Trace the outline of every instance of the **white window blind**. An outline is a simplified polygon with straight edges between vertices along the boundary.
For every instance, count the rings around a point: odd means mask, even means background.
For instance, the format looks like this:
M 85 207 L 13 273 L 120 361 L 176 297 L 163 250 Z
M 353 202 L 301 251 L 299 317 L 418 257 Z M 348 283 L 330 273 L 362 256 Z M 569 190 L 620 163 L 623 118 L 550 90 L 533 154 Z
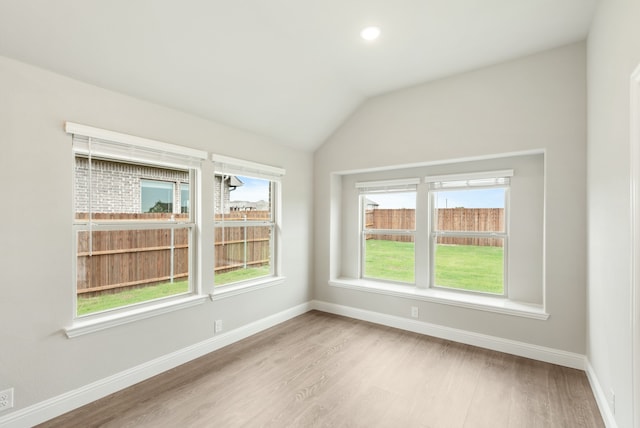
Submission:
M 462 174 L 455 174 L 436 176 L 429 176 L 425 177 L 425 182 L 428 183 L 431 190 L 446 189 L 469 188 L 475 188 L 501 186 L 506 186 L 510 184 L 510 177 L 514 175 L 514 170 L 501 170 L 499 171 L 492 171 Z
M 199 150 L 148 139 L 110 131 L 70 122 L 66 122 L 65 127 L 66 132 L 73 135 L 73 153 L 88 155 L 95 158 L 102 158 L 117 159 L 122 161 L 138 163 L 148 163 L 172 167 L 191 168 L 200 166 L 202 161 L 207 159 L 207 152 Z
M 417 187 L 420 182 L 420 178 L 409 178 L 405 179 L 398 179 L 378 181 L 356 182 L 355 186 L 360 194 L 367 194 L 389 192 L 416 191 Z
M 279 182 L 285 174 L 285 169 L 279 167 L 271 166 L 249 161 L 213 154 L 212 158 L 215 173 L 225 175 L 233 175 L 246 176 L 265 179 L 273 181 Z

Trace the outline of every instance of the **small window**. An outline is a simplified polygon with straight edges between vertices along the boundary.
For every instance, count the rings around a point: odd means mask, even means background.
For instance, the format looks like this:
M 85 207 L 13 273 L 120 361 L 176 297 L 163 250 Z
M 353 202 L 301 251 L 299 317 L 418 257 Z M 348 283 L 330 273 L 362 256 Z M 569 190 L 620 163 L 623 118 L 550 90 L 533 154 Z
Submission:
M 416 186 L 418 180 L 393 180 L 385 182 L 366 182 L 356 183 L 360 196 L 361 250 L 361 277 L 371 279 L 411 284 L 415 283 Z
M 174 184 L 170 182 L 158 181 L 140 179 L 141 189 L 141 212 L 146 213 L 173 213 L 174 189 Z
M 167 147 L 173 152 L 166 153 L 159 149 L 151 150 L 117 141 L 92 138 L 73 132 L 74 171 L 74 218 L 73 222 L 75 251 L 74 257 L 76 317 L 80 317 L 195 293 L 197 289 L 193 277 L 195 257 L 195 219 L 187 201 L 187 214 L 173 213 L 175 182 L 194 183 L 197 178 L 201 158 L 193 158 L 187 154 L 181 155 L 182 148 L 158 143 L 162 148 Z M 103 131 L 115 137 L 122 135 Z M 77 126 L 82 130 L 89 127 Z
M 181 210 L 179 211 L 183 214 L 189 213 L 190 199 L 190 193 L 189 184 L 187 183 L 181 183 L 180 186 L 180 204 Z
M 222 286 L 278 275 L 276 255 L 278 221 L 277 211 L 280 186 L 280 178 L 285 172 L 281 169 L 240 160 L 236 160 L 220 156 L 214 156 L 215 168 L 214 198 L 215 208 L 215 286 Z
M 506 295 L 506 250 L 508 242 L 508 233 L 507 220 L 509 176 L 484 177 L 484 175 L 500 174 L 507 175 L 513 173 L 502 171 L 493 173 L 483 173 L 481 177 L 476 177 L 472 174 L 466 179 L 457 176 L 447 179 L 447 177 L 427 178 L 430 183 L 431 225 L 430 260 L 431 286 L 470 291 L 489 294 Z

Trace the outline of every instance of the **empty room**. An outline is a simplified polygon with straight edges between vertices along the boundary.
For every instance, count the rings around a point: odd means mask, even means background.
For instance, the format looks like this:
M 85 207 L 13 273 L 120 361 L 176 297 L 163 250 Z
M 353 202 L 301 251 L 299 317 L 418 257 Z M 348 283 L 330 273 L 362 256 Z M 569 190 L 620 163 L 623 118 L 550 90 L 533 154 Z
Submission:
M 5 198 L 0 231 L 0 427 L 597 427 L 640 428 L 640 3 L 630 0 L 359 1 L 75 0 L 0 0 L 0 171 Z

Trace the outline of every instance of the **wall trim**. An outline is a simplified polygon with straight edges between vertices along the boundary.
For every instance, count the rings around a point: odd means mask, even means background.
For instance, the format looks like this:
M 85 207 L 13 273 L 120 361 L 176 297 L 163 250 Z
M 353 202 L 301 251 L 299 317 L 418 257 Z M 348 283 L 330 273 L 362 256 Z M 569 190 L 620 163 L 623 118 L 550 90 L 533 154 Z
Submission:
M 586 360 L 584 355 L 526 343 L 434 324 L 407 318 L 390 315 L 322 301 L 315 300 L 310 303 L 313 309 L 392 327 L 462 343 L 555 364 L 576 369 L 585 370 Z
M 311 309 L 311 304 L 307 302 L 253 322 L 246 325 L 158 358 L 52 398 L 14 412 L 0 418 L 0 427 L 16 428 L 36 425 L 128 387 L 180 365 L 217 350 L 307 312 Z
M 587 358 L 586 363 L 586 367 L 585 371 L 597 404 L 606 427 L 609 428 L 617 428 L 618 426 L 607 400 L 607 397 L 589 360 Z
M 630 161 L 631 177 L 630 188 L 631 222 L 631 278 L 630 291 L 631 317 L 632 323 L 631 327 L 632 363 L 632 395 L 631 399 L 633 424 L 640 428 L 640 388 L 640 63 L 633 72 L 630 79 Z

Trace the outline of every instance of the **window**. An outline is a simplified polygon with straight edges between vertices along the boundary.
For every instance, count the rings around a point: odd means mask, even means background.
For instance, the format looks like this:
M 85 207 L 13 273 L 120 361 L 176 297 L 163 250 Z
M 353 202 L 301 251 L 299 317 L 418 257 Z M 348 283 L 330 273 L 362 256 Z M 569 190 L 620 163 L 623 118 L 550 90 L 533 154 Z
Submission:
M 180 186 L 180 206 L 181 208 L 180 213 L 181 213 L 185 214 L 190 212 L 189 208 L 190 204 L 190 197 L 189 184 L 187 183 L 181 183 Z
M 148 180 L 140 179 L 141 189 L 141 213 L 173 213 L 174 189 L 174 184 L 170 182 Z
M 430 286 L 439 287 L 502 295 L 506 295 L 506 249 L 508 241 L 507 203 L 509 179 L 514 171 L 497 171 L 488 173 L 434 177 L 428 177 L 430 196 L 429 200 L 431 225 L 430 230 Z
M 418 179 L 394 180 L 379 182 L 363 182 L 355 183 L 360 195 L 361 253 L 361 277 L 367 278 L 392 281 L 411 284 L 415 283 L 415 237 L 416 187 Z
M 541 152 L 510 154 L 488 158 L 461 160 L 332 173 L 331 181 L 329 284 L 336 287 L 517 315 L 546 320 L 544 293 L 545 278 L 544 259 L 545 225 L 545 154 Z
M 67 122 L 67 132 L 73 134 L 74 171 L 74 211 L 73 224 L 75 251 L 74 257 L 76 317 L 81 317 L 153 302 L 191 295 L 197 293 L 194 271 L 196 258 L 195 247 L 196 220 L 188 196 L 185 214 L 173 213 L 175 183 L 184 182 L 187 190 L 195 184 L 200 172 L 200 161 L 207 157 L 203 152 L 73 124 Z
M 280 185 L 280 178 L 285 174 L 283 169 L 225 157 L 214 155 L 215 183 L 215 242 L 215 286 L 221 286 L 240 283 L 278 275 L 277 260 L 278 213 Z

